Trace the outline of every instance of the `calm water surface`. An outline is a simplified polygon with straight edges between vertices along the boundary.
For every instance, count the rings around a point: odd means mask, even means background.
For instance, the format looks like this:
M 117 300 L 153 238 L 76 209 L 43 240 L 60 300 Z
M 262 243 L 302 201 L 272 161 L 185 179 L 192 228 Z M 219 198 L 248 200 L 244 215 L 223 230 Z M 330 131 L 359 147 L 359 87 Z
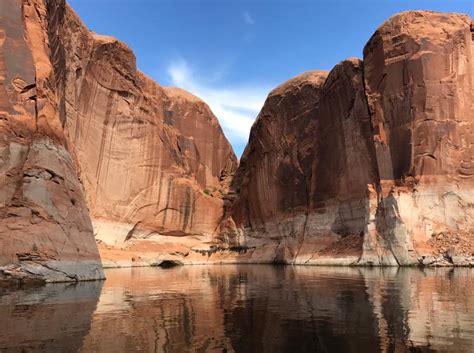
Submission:
M 106 282 L 93 282 L 74 285 L 54 284 L 43 288 L 8 291 L 2 289 L 0 293 L 0 352 L 271 352 L 474 352 L 474 269 L 371 269 L 304 267 L 247 266 L 192 266 L 169 269 L 149 268 L 108 270 Z

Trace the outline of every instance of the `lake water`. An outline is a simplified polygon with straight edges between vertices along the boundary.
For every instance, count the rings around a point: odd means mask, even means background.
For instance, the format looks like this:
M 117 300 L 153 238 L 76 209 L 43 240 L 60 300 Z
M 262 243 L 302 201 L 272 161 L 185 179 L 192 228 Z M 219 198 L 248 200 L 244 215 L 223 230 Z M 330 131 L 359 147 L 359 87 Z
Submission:
M 0 352 L 283 352 L 474 352 L 474 270 L 461 268 L 451 269 L 383 269 L 312 267 L 277 267 L 262 265 L 226 266 L 191 266 L 168 269 L 144 268 L 106 270 L 106 282 L 91 282 L 74 285 L 56 284 L 37 289 L 10 290 L 0 289 Z

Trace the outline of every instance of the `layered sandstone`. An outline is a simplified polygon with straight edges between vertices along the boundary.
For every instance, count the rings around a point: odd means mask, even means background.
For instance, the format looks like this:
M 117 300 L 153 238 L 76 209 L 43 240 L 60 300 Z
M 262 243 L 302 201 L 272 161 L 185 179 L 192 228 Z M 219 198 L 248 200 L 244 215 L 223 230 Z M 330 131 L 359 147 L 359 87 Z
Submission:
M 223 199 L 230 176 L 236 168 L 237 160 L 216 118 L 205 103 L 191 94 L 178 88 L 162 87 L 137 70 L 134 54 L 125 44 L 112 37 L 98 35 L 89 31 L 64 1 L 36 0 L 9 0 L 2 3 L 2 45 L 0 66 L 2 82 L 0 100 L 2 104 L 1 137 L 3 141 L 2 198 L 2 265 L 31 263 L 35 267 L 27 271 L 45 271 L 58 261 L 91 261 L 89 267 L 98 274 L 80 274 L 78 279 L 93 279 L 103 277 L 94 236 L 99 241 L 105 258 L 117 251 L 127 254 L 127 248 L 135 246 L 149 248 L 154 258 L 160 254 L 176 253 L 185 254 L 213 243 L 214 233 L 223 215 Z M 76 270 L 60 269 L 68 275 Z M 40 261 L 43 267 L 35 268 Z
M 134 55 L 128 47 L 114 38 L 91 34 L 72 11 L 67 10 L 62 21 L 65 25 L 58 27 L 60 41 L 58 45 L 65 49 L 64 61 L 57 64 L 63 72 L 66 122 L 66 128 L 78 162 L 96 237 L 109 245 L 122 245 L 129 240 L 145 238 L 160 243 L 182 243 L 189 247 L 211 241 L 216 227 L 222 216 L 222 200 L 220 196 L 225 187 L 225 180 L 237 167 L 237 160 L 215 117 L 206 104 L 192 94 L 177 88 L 162 87 L 141 73 L 136 68 Z
M 222 218 L 223 206 L 222 195 L 225 191 L 228 179 L 237 167 L 237 160 L 216 118 L 205 103 L 191 94 L 178 88 L 162 87 L 137 70 L 133 53 L 126 45 L 114 38 L 92 34 L 82 24 L 74 12 L 67 8 L 58 23 L 59 42 L 57 51 L 65 54 L 55 62 L 62 75 L 65 123 L 70 143 L 74 150 L 96 238 L 102 242 L 101 248 L 104 260 L 114 260 L 113 251 L 127 252 L 130 247 L 137 246 L 155 255 L 172 253 L 187 254 L 196 248 L 207 247 L 212 244 L 215 230 Z
M 338 64 L 329 72 L 311 70 L 290 80 L 271 91 L 254 125 L 238 169 L 236 157 L 209 107 L 197 97 L 178 88 L 162 87 L 137 70 L 134 53 L 118 39 L 91 33 L 63 0 L 4 0 L 0 6 L 0 264 L 3 275 L 53 281 L 103 278 L 95 237 L 106 265 L 148 265 L 171 259 L 184 263 L 242 262 L 277 262 L 302 264 L 391 265 L 467 265 L 473 263 L 473 179 L 474 60 L 472 20 L 468 16 L 420 11 L 397 14 L 382 25 L 366 45 L 363 60 L 351 58 Z
M 474 225 L 474 168 L 473 159 L 474 81 L 473 35 L 470 18 L 464 15 L 414 11 L 399 14 L 391 18 L 378 29 L 365 47 L 364 62 L 352 58 L 339 64 L 326 76 L 320 72 L 310 72 L 294 78 L 271 92 L 252 130 L 249 142 L 233 181 L 233 187 L 222 228 L 222 241 L 249 250 L 247 257 L 252 258 L 253 249 L 262 249 L 264 261 L 315 264 L 407 265 L 420 264 L 472 264 L 474 252 L 471 236 Z
M 103 279 L 102 267 L 76 166 L 66 137 L 55 82 L 58 74 L 54 69 L 48 40 L 49 20 L 46 8 L 32 1 L 2 0 L 0 4 L 0 279 L 50 281 L 69 281 Z

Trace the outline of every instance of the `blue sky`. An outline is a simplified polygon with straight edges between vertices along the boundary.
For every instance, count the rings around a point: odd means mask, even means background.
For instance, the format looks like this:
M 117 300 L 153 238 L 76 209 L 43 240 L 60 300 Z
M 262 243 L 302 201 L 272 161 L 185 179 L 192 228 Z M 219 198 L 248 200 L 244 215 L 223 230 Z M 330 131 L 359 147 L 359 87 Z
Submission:
M 340 61 L 349 57 L 361 57 L 363 46 L 380 24 L 390 16 L 400 11 L 418 9 L 467 13 L 474 18 L 474 0 L 306 0 L 77 0 L 68 0 L 70 4 L 90 29 L 98 33 L 112 35 L 127 43 L 136 53 L 138 68 L 165 86 L 178 86 L 188 90 L 205 100 L 219 119 L 226 135 L 231 142 L 237 155 L 241 154 L 247 142 L 249 130 L 269 91 L 278 84 L 304 71 L 318 69 L 329 70 Z

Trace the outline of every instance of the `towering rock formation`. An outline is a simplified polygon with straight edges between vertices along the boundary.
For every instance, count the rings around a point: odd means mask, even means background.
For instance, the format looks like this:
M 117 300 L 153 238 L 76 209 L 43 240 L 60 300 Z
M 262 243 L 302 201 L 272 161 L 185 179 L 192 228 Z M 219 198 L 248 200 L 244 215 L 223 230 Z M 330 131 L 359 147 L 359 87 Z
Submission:
M 472 236 L 474 229 L 474 54 L 472 18 L 462 15 L 428 12 L 408 12 L 394 16 L 379 28 L 364 49 L 366 91 L 374 133 L 374 140 L 380 183 L 379 197 L 381 205 L 377 219 L 378 239 L 373 235 L 365 241 L 363 262 L 412 264 L 420 260 L 430 264 L 435 260 L 431 255 L 443 256 L 456 264 L 465 261 L 458 255 L 474 255 Z
M 180 89 L 161 87 L 136 69 L 135 57 L 128 47 L 114 38 L 96 35 L 89 31 L 63 0 L 5 0 L 0 3 L 0 262 L 2 277 L 33 277 L 40 280 L 55 281 L 104 278 L 94 234 L 106 244 L 124 246 L 139 238 L 153 239 L 143 248 L 151 247 L 158 252 L 189 252 L 192 247 L 210 242 L 222 217 L 223 203 L 221 195 L 225 192 L 227 180 L 237 167 L 237 160 L 216 119 L 206 104 L 196 97 Z M 104 257 L 109 249 L 104 245 Z
M 303 263 L 396 265 L 427 264 L 467 264 L 473 261 L 473 243 L 470 237 L 474 227 L 473 127 L 474 113 L 474 64 L 471 19 L 464 15 L 417 11 L 398 14 L 382 25 L 366 45 L 364 52 L 364 62 L 354 59 L 344 61 L 336 66 L 326 78 L 319 72 L 306 73 L 291 80 L 271 92 L 252 130 L 250 139 L 233 183 L 233 191 L 222 227 L 222 240 L 240 247 L 265 249 L 259 254 L 267 261 Z
M 32 1 L 2 0 L 0 4 L 0 270 L 0 278 L 32 278 L 41 281 L 69 281 L 104 278 L 99 255 L 93 235 L 92 228 L 73 156 L 67 142 L 56 85 L 57 73 L 53 67 L 54 55 L 48 45 L 48 24 L 46 9 Z
M 90 32 L 63 0 L 1 0 L 0 11 L 0 275 L 54 281 L 104 278 L 94 234 L 106 263 L 131 265 L 158 263 L 164 259 L 186 262 L 274 262 L 316 264 L 360 264 L 364 265 L 473 264 L 474 200 L 474 60 L 472 20 L 468 16 L 420 11 L 402 13 L 391 18 L 378 29 L 364 49 L 364 60 L 348 59 L 335 66 L 332 72 L 312 71 L 293 78 L 271 92 L 251 132 L 250 140 L 237 170 L 237 160 L 214 115 L 202 100 L 178 88 L 162 87 L 137 70 L 133 52 L 119 40 Z
M 207 105 L 198 98 L 181 89 L 161 87 L 136 69 L 135 57 L 128 47 L 114 38 L 94 35 L 85 28 L 73 11 L 68 9 L 58 21 L 58 51 L 65 52 L 62 61 L 57 61 L 58 69 L 62 74 L 65 120 L 70 142 L 74 148 L 96 237 L 109 245 L 134 244 L 133 240 L 146 238 L 148 250 L 159 252 L 189 252 L 190 248 L 212 242 L 214 232 L 222 217 L 223 201 L 220 193 L 224 193 L 226 180 L 237 168 L 237 160 L 216 119 Z
M 242 233 L 247 236 L 236 238 L 240 245 L 252 248 L 264 243 L 267 248 L 267 261 L 310 263 L 317 263 L 318 258 L 313 258 L 322 250 L 328 251 L 327 257 L 337 257 L 336 248 L 345 249 L 344 258 L 334 260 L 348 264 L 356 260 L 361 254 L 362 235 L 366 232 L 370 185 L 376 182 L 375 164 L 370 141 L 371 126 L 364 91 L 362 64 L 359 59 L 349 59 L 337 65 L 329 74 L 325 72 L 309 72 L 288 81 L 271 92 L 252 130 L 250 141 L 245 151 L 233 185 L 239 192 L 231 211 L 234 226 L 228 221 L 224 230 L 229 238 Z M 329 251 L 328 246 L 334 247 L 333 251 Z

